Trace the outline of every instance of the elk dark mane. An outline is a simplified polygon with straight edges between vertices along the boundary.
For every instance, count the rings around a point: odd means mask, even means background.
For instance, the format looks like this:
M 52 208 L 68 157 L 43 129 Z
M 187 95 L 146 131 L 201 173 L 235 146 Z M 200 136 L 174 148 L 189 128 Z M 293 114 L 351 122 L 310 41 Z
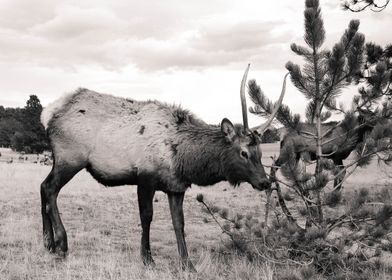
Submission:
M 197 123 L 189 123 L 178 126 L 178 132 L 181 136 L 181 142 L 174 145 L 173 150 L 174 161 L 176 166 L 177 172 L 187 180 L 194 183 L 202 186 L 215 184 L 227 177 L 227 166 L 234 158 L 233 153 L 239 152 L 232 148 L 232 144 L 228 140 L 222 133 L 220 126 L 208 125 Z M 237 138 L 244 137 L 243 129 L 243 125 L 234 125 L 235 133 L 233 141 Z M 241 183 L 233 179 L 228 181 L 233 185 Z M 235 169 L 231 172 L 235 173 Z
M 220 181 L 224 178 L 221 165 L 221 151 L 225 148 L 229 146 L 226 142 L 224 135 L 221 132 L 219 127 L 208 126 L 204 127 L 197 125 L 183 125 L 178 128 L 178 133 L 182 134 L 182 141 L 177 144 L 175 148 L 176 151 L 173 155 L 177 172 L 188 181 L 193 182 L 199 185 L 210 185 Z

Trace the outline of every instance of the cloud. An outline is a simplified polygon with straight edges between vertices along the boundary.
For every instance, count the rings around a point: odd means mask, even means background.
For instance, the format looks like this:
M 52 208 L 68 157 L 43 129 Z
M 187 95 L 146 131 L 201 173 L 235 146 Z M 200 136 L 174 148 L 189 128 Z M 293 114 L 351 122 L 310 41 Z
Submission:
M 205 24 L 204 28 L 199 31 L 199 35 L 194 44 L 197 47 L 206 50 L 221 51 L 232 52 L 253 49 L 258 49 L 270 44 L 282 42 L 286 38 L 275 36 L 272 33 L 275 28 L 284 23 L 280 21 L 270 22 L 265 22 L 261 20 L 250 20 L 234 23 L 223 22 L 217 23 L 211 23 Z
M 290 35 L 287 33 L 273 34 L 274 27 L 279 26 L 280 22 L 268 22 L 254 21 L 245 21 L 229 24 L 215 21 L 214 24 L 204 24 L 193 30 L 181 34 L 170 40 L 159 40 L 155 38 L 151 38 L 140 40 L 131 39 L 118 45 L 116 53 L 121 53 L 123 57 L 127 57 L 140 68 L 144 70 L 156 70 L 177 68 L 192 69 L 197 69 L 216 66 L 223 66 L 240 64 L 242 65 L 250 61 L 255 62 L 263 60 L 266 67 L 272 67 L 277 58 L 271 54 L 281 51 L 283 42 L 289 41 Z M 281 55 L 280 58 L 285 58 L 285 55 Z
M 71 69 L 87 64 L 97 65 L 109 69 L 117 69 L 129 65 L 133 65 L 145 71 L 164 70 L 181 67 L 198 69 L 207 66 L 218 66 L 234 64 L 255 57 L 260 57 L 260 53 L 265 53 L 271 45 L 287 40 L 288 36 L 278 36 L 272 31 L 283 22 L 264 22 L 260 20 L 232 20 L 229 24 L 224 11 L 231 6 L 218 0 L 209 2 L 209 5 L 186 5 L 180 0 L 171 0 L 170 3 L 151 2 L 121 1 L 111 5 L 101 3 L 90 5 L 49 1 L 47 6 L 26 4 L 20 1 L 10 2 L 6 6 L 7 16 L 0 12 L 1 24 L 0 53 L 1 60 L 50 67 L 59 67 Z M 25 9 L 27 5 L 35 16 L 29 16 Z M 13 21 L 14 16 L 23 20 Z
M 116 1 L 86 0 L 81 2 L 53 0 L 44 0 L 38 5 L 31 1 L 19 0 L 3 0 L 0 12 L 0 58 L 4 61 L 28 65 L 60 68 L 74 70 L 81 66 L 91 65 L 117 71 L 124 67 L 131 65 L 145 71 L 165 71 L 177 68 L 196 69 L 218 66 L 228 66 L 236 68 L 246 62 L 258 63 L 267 68 L 281 68 L 289 58 L 290 54 L 289 46 L 290 42 L 302 40 L 303 5 L 291 3 L 266 3 L 250 2 L 246 5 L 233 1 L 213 0 L 196 2 L 191 5 L 181 0 L 153 1 L 120 0 Z M 322 4 L 328 34 L 338 38 L 349 21 L 351 13 L 342 11 L 337 3 L 330 0 Z M 374 28 L 369 39 L 386 43 L 385 32 L 380 28 Z M 363 18 L 363 23 L 372 22 L 386 26 L 387 21 L 379 22 L 374 17 L 374 13 L 361 13 L 355 16 Z M 390 13 L 383 12 L 382 17 L 390 17 Z
M 12 30 L 19 32 L 25 32 L 29 28 L 35 24 L 45 22 L 55 16 L 55 9 L 61 1 L 57 0 L 41 0 L 38 5 L 36 1 L 16 0 L 1 0 L 0 19 L 0 24 L 1 28 Z
M 76 42 L 93 44 L 91 43 L 100 43 L 101 40 L 107 40 L 115 37 L 121 34 L 120 30 L 128 24 L 119 18 L 111 11 L 98 8 L 83 8 L 69 5 L 65 5 L 58 8 L 56 12 L 56 16 L 46 22 L 33 25 L 28 31 L 33 35 L 59 42 L 72 40 Z

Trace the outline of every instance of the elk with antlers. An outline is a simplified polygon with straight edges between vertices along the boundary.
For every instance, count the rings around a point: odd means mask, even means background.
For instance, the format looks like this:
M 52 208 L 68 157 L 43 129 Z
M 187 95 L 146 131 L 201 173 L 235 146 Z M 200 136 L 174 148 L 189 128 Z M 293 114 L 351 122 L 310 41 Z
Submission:
M 45 108 L 41 118 L 48 134 L 53 152 L 53 168 L 41 186 L 41 195 L 44 245 L 49 250 L 64 256 L 68 249 L 67 236 L 57 208 L 57 197 L 61 188 L 81 170 L 86 169 L 97 181 L 106 186 L 137 185 L 137 192 L 142 229 L 141 248 L 142 259 L 145 264 L 153 263 L 150 247 L 150 225 L 153 215 L 153 198 L 155 191 L 160 190 L 167 194 L 182 267 L 194 270 L 193 265 L 189 259 L 184 236 L 184 220 L 183 207 L 184 193 L 191 184 L 206 186 L 225 180 L 234 185 L 244 182 L 250 183 L 255 189 L 262 190 L 270 187 L 270 183 L 266 176 L 261 160 L 260 136 L 275 116 L 272 114 L 266 125 L 259 127 L 255 133 L 248 129 L 245 105 L 244 114 L 244 126 L 232 124 L 228 119 L 224 118 L 220 126 L 208 125 L 188 111 L 156 101 L 137 101 L 94 92 L 87 89 L 80 89 Z M 241 97 L 244 98 L 244 91 L 249 65 L 244 74 L 241 86 Z M 280 102 L 284 93 L 283 87 Z

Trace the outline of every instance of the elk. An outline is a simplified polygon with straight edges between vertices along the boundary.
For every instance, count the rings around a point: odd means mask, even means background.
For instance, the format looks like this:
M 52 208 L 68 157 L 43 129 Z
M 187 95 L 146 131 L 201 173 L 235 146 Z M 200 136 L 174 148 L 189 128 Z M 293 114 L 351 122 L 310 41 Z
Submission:
M 67 235 L 59 214 L 57 203 L 57 197 L 61 188 L 84 168 L 100 183 L 108 187 L 123 185 L 137 185 L 138 202 L 142 229 L 141 246 L 141 257 L 145 265 L 154 264 L 150 247 L 150 225 L 153 215 L 153 198 L 155 191 L 162 191 L 167 194 L 182 267 L 194 271 L 194 267 L 189 259 L 184 234 L 184 224 L 183 203 L 185 190 L 193 184 L 204 186 L 212 185 L 221 181 L 227 181 L 234 186 L 247 181 L 254 189 L 263 190 L 272 186 L 267 178 L 261 160 L 262 155 L 260 137 L 273 120 L 273 114 L 265 124 L 252 131 L 248 128 L 245 98 L 245 87 L 249 64 L 243 76 L 240 90 L 241 94 L 244 125 L 233 125 L 227 118 L 223 119 L 220 125 L 209 125 L 196 117 L 190 112 L 179 107 L 155 101 L 139 101 L 102 94 L 86 89 L 79 89 L 49 105 L 42 113 L 41 119 L 49 138 L 53 154 L 53 168 L 41 185 L 41 203 L 44 245 L 49 251 L 65 257 L 68 249 Z M 285 91 L 285 78 L 280 99 L 280 104 Z
M 363 141 L 366 133 L 370 132 L 373 128 L 373 122 L 369 122 L 369 116 L 365 112 L 361 112 L 356 116 L 349 114 L 342 122 L 331 122 L 322 124 L 321 129 L 323 138 L 322 153 L 324 158 L 331 159 L 337 168 L 342 170 L 341 174 L 334 179 L 334 190 L 340 190 L 342 187 L 342 182 L 345 175 L 343 161 L 347 158 L 357 145 Z M 312 161 L 316 159 L 316 149 L 317 145 L 315 137 L 317 129 L 315 124 L 307 123 L 299 123 L 295 129 L 291 128 L 281 128 L 278 130 L 281 139 L 280 144 L 280 154 L 278 158 L 275 162 L 275 166 L 280 166 L 285 163 L 290 155 L 285 152 L 290 147 L 294 152 L 297 162 L 303 153 L 307 153 Z

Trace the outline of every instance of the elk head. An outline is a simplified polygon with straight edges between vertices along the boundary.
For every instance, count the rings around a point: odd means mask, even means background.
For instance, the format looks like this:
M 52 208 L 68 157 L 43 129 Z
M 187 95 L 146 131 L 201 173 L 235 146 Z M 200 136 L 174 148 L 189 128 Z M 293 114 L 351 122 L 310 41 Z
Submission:
M 248 126 L 247 109 L 245 95 L 245 86 L 250 65 L 248 65 L 245 71 L 241 84 L 240 92 L 242 108 L 243 122 L 243 126 L 234 126 L 228 119 L 224 119 L 221 124 L 221 130 L 225 135 L 228 142 L 232 143 L 231 147 L 226 154 L 224 172 L 229 182 L 235 185 L 245 181 L 251 184 L 253 188 L 260 190 L 268 189 L 272 184 L 268 179 L 261 161 L 262 156 L 261 145 L 261 138 L 263 134 L 268 128 L 276 115 L 281 104 L 285 93 L 286 80 L 287 74 L 285 75 L 281 94 L 278 101 L 274 107 L 273 111 L 266 123 L 251 129 Z

